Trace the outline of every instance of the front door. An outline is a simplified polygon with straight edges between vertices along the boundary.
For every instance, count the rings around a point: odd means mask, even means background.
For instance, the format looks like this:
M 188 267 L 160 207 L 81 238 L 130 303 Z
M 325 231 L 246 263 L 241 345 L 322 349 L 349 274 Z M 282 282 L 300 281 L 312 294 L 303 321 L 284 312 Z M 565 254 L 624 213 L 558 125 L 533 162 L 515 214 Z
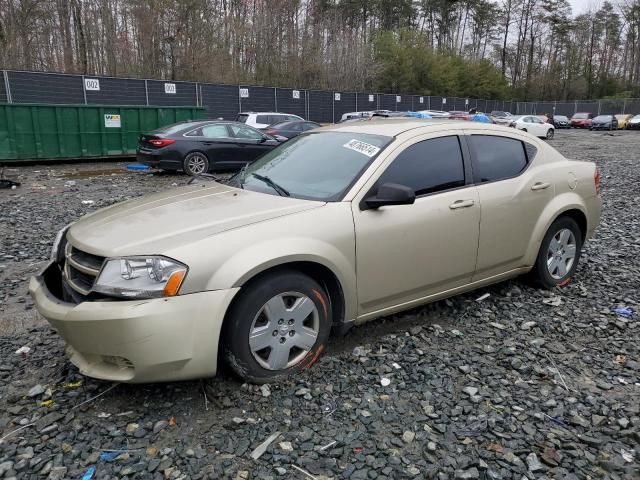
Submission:
M 277 141 L 271 141 L 259 131 L 251 127 L 243 125 L 237 125 L 231 124 L 230 128 L 236 140 L 240 152 L 238 156 L 235 160 L 240 164 L 248 163 L 253 161 L 268 151 L 272 149 Z
M 447 136 L 414 141 L 400 152 L 380 176 L 369 195 L 374 194 L 378 186 L 389 182 L 412 187 L 417 195 L 415 204 L 366 209 L 354 201 L 353 208 L 356 238 L 357 284 L 360 316 L 382 311 L 469 283 L 474 272 L 478 244 L 480 209 L 477 189 L 470 181 L 458 136 Z

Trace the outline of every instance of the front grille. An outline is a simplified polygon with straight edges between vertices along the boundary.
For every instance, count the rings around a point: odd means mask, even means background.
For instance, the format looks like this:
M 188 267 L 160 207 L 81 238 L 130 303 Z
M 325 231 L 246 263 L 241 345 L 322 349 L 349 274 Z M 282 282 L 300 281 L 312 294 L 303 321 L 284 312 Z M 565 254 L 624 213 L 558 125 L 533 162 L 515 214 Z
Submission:
M 64 276 L 69 286 L 78 293 L 86 297 L 90 292 L 102 265 L 104 258 L 80 250 L 67 243 L 65 250 L 65 255 Z

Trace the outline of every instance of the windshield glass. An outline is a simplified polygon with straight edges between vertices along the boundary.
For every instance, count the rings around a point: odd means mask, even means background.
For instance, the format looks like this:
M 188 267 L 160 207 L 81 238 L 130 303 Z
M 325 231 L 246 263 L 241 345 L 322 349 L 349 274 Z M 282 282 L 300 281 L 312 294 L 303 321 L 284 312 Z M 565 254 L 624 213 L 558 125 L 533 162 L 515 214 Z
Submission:
M 558 115 L 554 117 L 556 119 L 554 120 L 562 121 L 566 121 L 569 119 L 566 116 Z
M 586 113 L 577 113 L 571 118 L 576 119 L 586 119 L 588 118 L 588 114 Z
M 598 116 L 593 120 L 596 121 L 610 121 L 612 120 L 612 116 L 610 115 L 600 115 L 602 116 Z
M 640 120 L 640 113 L 639 115 L 635 115 L 632 119 L 633 120 Z
M 362 172 L 371 162 L 393 139 L 385 136 L 357 133 L 333 132 L 316 132 L 295 137 L 266 154 L 230 179 L 229 183 L 250 190 L 277 195 L 285 192 L 289 197 L 325 201 L 338 201 L 343 197 L 347 190 L 359 177 Z

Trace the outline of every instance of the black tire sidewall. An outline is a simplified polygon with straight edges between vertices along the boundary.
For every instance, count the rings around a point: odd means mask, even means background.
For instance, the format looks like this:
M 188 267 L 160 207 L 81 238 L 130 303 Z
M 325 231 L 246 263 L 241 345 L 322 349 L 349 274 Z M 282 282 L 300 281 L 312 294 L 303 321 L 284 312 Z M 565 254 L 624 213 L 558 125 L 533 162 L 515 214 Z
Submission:
M 533 271 L 532 273 L 536 282 L 540 285 L 546 288 L 551 288 L 567 284 L 573 276 L 577 268 L 581 253 L 583 242 L 582 234 L 578 225 L 575 220 L 567 216 L 562 216 L 555 220 L 549 228 L 542 241 Z M 561 279 L 556 279 L 552 277 L 547 268 L 547 252 L 552 238 L 561 230 L 565 228 L 571 230 L 576 240 L 576 256 L 573 265 L 567 274 Z
M 281 271 L 266 275 L 245 285 L 231 306 L 224 323 L 222 334 L 222 351 L 224 360 L 238 376 L 253 383 L 266 383 L 282 379 L 312 366 L 326 347 L 331 329 L 331 304 L 325 291 L 316 281 L 304 274 L 293 271 Z M 253 357 L 248 340 L 252 322 L 259 309 L 270 299 L 276 295 L 287 291 L 296 291 L 309 297 L 315 304 L 319 314 L 319 332 L 315 345 L 299 363 L 285 370 L 274 371 L 263 368 Z
M 184 173 L 190 176 L 195 176 L 195 174 L 190 170 L 188 166 L 188 162 L 191 157 L 195 155 L 200 155 L 204 157 L 206 161 L 206 170 L 202 173 L 208 173 L 210 169 L 210 162 L 206 154 L 202 152 L 196 151 L 190 153 L 186 155 L 183 161 L 183 169 Z

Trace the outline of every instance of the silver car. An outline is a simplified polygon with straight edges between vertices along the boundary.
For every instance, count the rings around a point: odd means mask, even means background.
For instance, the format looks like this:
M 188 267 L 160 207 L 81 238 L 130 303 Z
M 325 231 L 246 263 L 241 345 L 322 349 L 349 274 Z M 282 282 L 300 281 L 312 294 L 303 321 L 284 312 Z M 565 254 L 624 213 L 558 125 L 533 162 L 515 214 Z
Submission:
M 600 217 L 599 174 L 593 163 L 567 160 L 549 145 L 527 133 L 489 124 L 443 120 L 378 121 L 342 124 L 305 133 L 276 148 L 227 182 L 191 185 L 126 201 L 83 217 L 61 233 L 55 243 L 51 262 L 29 285 L 38 310 L 67 341 L 69 358 L 85 375 L 122 382 L 150 382 L 213 376 L 222 359 L 241 377 L 252 382 L 269 382 L 310 367 L 326 349 L 332 329 L 346 330 L 349 326 L 528 273 L 543 288 L 569 283 L 576 270 L 582 245 L 595 229 Z

